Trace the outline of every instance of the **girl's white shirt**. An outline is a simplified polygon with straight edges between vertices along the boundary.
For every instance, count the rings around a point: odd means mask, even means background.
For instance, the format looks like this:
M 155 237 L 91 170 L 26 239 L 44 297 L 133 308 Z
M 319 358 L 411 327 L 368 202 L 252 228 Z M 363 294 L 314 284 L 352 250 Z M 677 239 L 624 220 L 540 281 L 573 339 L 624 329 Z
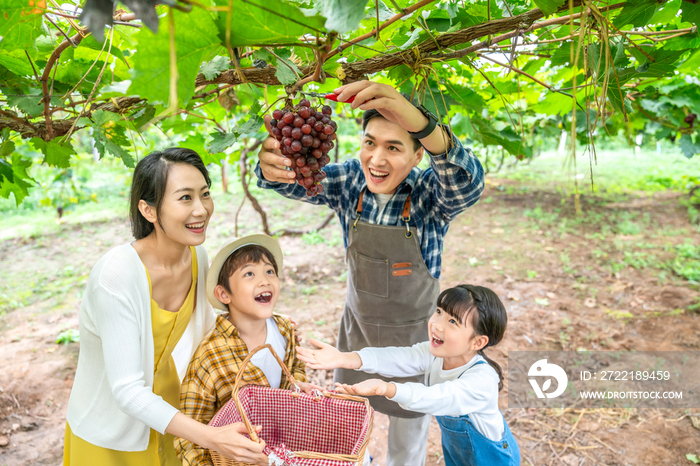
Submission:
M 499 441 L 504 435 L 504 421 L 498 406 L 498 373 L 488 364 L 473 365 L 485 359 L 476 354 L 466 365 L 450 370 L 443 370 L 443 359 L 433 356 L 430 352 L 430 342 L 426 341 L 407 347 L 365 348 L 357 352 L 362 360 L 362 366 L 359 370 L 370 373 L 376 373 L 386 377 L 403 377 L 421 375 L 425 375 L 425 384 L 417 383 L 395 383 L 397 394 L 390 400 L 398 402 L 401 407 L 408 410 L 430 414 L 436 416 L 450 416 L 454 417 L 468 415 L 477 430 L 490 440 Z
M 81 344 L 77 370 L 68 406 L 67 419 L 73 433 L 80 438 L 100 447 L 123 451 L 143 451 L 148 447 L 150 428 L 163 433 L 178 410 L 153 392 L 154 358 L 154 342 L 151 323 L 151 298 L 148 279 L 145 268 L 138 254 L 130 243 L 109 250 L 92 269 L 81 303 L 79 317 Z M 172 352 L 180 380 L 184 375 L 191 357 L 200 342 L 215 326 L 215 315 L 206 297 L 205 282 L 209 266 L 207 253 L 203 246 L 196 246 L 198 270 L 195 307 L 185 332 Z

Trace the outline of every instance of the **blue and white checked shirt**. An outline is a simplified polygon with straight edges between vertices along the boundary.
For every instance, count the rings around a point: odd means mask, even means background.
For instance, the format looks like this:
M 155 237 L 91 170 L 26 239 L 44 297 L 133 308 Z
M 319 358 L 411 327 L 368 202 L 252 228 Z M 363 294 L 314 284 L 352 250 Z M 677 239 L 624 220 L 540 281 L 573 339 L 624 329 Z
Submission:
M 441 256 L 444 239 L 451 221 L 459 214 L 478 201 L 484 188 L 484 177 L 482 165 L 470 149 L 465 149 L 456 137 L 452 136 L 452 148 L 446 153 L 436 155 L 428 153 L 431 167 L 425 170 L 414 167 L 405 180 L 399 184 L 395 193 L 381 212 L 373 193 L 367 190 L 364 196 L 361 220 L 371 224 L 405 226 L 402 215 L 407 196 L 411 196 L 410 226 L 417 228 L 417 237 L 425 263 L 433 277 L 439 278 L 441 270 Z M 305 188 L 297 184 L 289 184 L 265 181 L 258 163 L 255 170 L 258 180 L 258 187 L 272 189 L 285 197 L 317 205 L 327 205 L 337 213 L 343 230 L 345 245 L 347 249 L 349 230 L 355 220 L 359 195 L 367 186 L 360 160 L 350 159 L 343 163 L 328 164 L 323 170 L 327 176 L 322 182 L 325 192 L 314 197 L 307 197 Z

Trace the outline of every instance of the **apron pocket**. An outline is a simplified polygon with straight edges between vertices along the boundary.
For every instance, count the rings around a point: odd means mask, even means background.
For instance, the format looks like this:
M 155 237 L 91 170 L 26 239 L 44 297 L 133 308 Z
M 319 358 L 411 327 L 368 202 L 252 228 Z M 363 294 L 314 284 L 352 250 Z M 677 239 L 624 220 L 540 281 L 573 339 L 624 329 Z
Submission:
M 373 295 L 385 298 L 389 298 L 389 267 L 387 259 L 376 259 L 355 252 L 355 258 L 356 262 L 355 285 L 356 290 Z
M 429 340 L 428 319 L 404 323 L 397 323 L 385 325 L 378 325 L 379 333 L 379 347 L 400 346 L 411 346 L 417 343 Z

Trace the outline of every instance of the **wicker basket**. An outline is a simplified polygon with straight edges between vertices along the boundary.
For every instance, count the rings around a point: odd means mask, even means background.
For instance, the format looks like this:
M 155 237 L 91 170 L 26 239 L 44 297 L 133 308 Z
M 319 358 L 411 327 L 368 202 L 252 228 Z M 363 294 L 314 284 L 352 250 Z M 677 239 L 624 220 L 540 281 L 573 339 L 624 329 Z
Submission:
M 373 425 L 373 410 L 366 398 L 329 392 L 318 393 L 316 397 L 299 392 L 252 385 L 240 386 L 245 369 L 253 355 L 266 347 L 275 358 L 293 387 L 297 387 L 297 382 L 269 343 L 251 350 L 243 362 L 235 380 L 231 398 L 210 421 L 209 425 L 221 426 L 239 422 L 244 423 L 252 440 L 259 441 L 253 425 L 262 425 L 261 436 L 269 447 L 277 447 L 281 442 L 292 450 L 296 460 L 303 466 L 348 466 L 362 463 Z M 210 453 L 215 466 L 253 466 L 248 463 L 228 459 L 212 449 Z

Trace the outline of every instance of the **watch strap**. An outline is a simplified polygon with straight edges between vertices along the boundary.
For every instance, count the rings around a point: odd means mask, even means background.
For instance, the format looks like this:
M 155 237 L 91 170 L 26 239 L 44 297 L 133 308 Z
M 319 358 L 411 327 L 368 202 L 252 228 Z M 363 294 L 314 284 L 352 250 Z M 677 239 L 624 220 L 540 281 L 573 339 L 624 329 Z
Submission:
M 429 111 L 421 105 L 415 106 L 429 120 L 427 126 L 423 130 L 416 132 L 408 132 L 411 136 L 417 139 L 422 139 L 430 135 L 434 130 L 437 125 L 437 118 Z

